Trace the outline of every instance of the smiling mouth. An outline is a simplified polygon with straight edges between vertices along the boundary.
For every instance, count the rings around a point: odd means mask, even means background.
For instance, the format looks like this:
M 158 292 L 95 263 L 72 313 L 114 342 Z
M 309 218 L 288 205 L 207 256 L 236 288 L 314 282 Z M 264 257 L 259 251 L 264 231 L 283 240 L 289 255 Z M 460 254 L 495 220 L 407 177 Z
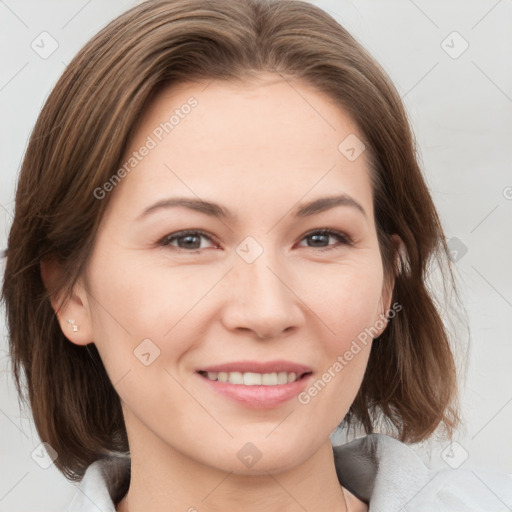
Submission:
M 293 372 L 278 372 L 266 373 L 244 372 L 213 372 L 199 371 L 198 373 L 209 380 L 232 384 L 251 386 L 277 386 L 295 382 L 311 374 L 313 372 L 307 372 L 300 374 Z

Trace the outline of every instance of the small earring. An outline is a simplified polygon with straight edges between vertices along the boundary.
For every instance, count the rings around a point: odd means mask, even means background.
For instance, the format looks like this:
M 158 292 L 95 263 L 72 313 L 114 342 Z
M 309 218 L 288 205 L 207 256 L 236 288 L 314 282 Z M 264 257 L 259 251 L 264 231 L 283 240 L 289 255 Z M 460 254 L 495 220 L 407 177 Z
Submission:
M 67 323 L 73 326 L 73 332 L 77 332 L 79 329 L 77 325 L 75 324 L 75 320 L 71 319 L 69 319 L 68 318 Z

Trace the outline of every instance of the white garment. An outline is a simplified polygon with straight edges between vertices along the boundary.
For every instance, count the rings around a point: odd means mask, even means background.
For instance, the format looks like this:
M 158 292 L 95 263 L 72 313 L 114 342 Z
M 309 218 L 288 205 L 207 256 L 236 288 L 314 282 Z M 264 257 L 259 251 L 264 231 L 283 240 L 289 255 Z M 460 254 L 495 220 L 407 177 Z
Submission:
M 343 486 L 359 498 L 369 504 L 369 512 L 503 512 L 512 510 L 512 475 L 499 472 L 464 469 L 429 470 L 414 451 L 406 445 L 385 435 L 373 434 L 333 448 L 338 479 Z M 66 512 L 115 512 L 115 503 L 121 499 L 129 484 L 130 457 L 114 457 L 94 462 L 88 467 L 80 486 Z

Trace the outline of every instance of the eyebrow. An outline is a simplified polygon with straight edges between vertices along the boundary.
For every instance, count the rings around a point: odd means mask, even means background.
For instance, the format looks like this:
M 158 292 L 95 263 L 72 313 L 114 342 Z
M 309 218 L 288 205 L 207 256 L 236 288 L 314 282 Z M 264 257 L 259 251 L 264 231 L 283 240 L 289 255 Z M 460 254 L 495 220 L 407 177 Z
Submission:
M 137 219 L 140 219 L 155 211 L 176 207 L 184 207 L 216 218 L 233 219 L 237 217 L 229 210 L 216 203 L 196 198 L 177 197 L 173 198 L 169 198 L 158 201 L 145 209 Z M 319 198 L 304 204 L 297 207 L 294 215 L 298 217 L 305 217 L 317 214 L 339 206 L 351 207 L 362 213 L 365 218 L 367 217 L 366 212 L 359 202 L 348 195 L 342 194 L 343 195 L 330 196 Z

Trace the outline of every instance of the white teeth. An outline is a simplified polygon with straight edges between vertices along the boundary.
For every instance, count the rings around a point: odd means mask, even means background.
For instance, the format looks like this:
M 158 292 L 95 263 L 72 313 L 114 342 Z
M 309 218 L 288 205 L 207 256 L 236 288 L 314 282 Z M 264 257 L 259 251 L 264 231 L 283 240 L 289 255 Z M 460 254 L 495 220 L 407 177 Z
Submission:
M 278 381 L 277 380 L 277 373 L 265 373 L 267 374 L 263 374 L 261 379 L 263 385 L 277 385 Z
M 276 385 L 280 385 L 293 382 L 297 380 L 297 374 L 294 372 L 277 372 L 261 374 L 262 373 L 247 372 L 243 373 L 239 372 L 207 372 L 208 379 L 221 382 L 227 382 L 233 384 L 241 384 L 250 386 L 257 385 L 264 385 L 269 386 Z
M 277 375 L 277 381 L 279 385 L 286 384 L 288 381 L 288 377 L 287 372 L 279 372 Z
M 233 384 L 242 384 L 244 383 L 243 376 L 243 375 L 245 375 L 240 372 L 229 372 L 228 375 L 228 382 L 232 383 Z
M 246 385 L 261 385 L 262 383 L 262 374 L 247 372 L 243 374 L 243 384 Z

